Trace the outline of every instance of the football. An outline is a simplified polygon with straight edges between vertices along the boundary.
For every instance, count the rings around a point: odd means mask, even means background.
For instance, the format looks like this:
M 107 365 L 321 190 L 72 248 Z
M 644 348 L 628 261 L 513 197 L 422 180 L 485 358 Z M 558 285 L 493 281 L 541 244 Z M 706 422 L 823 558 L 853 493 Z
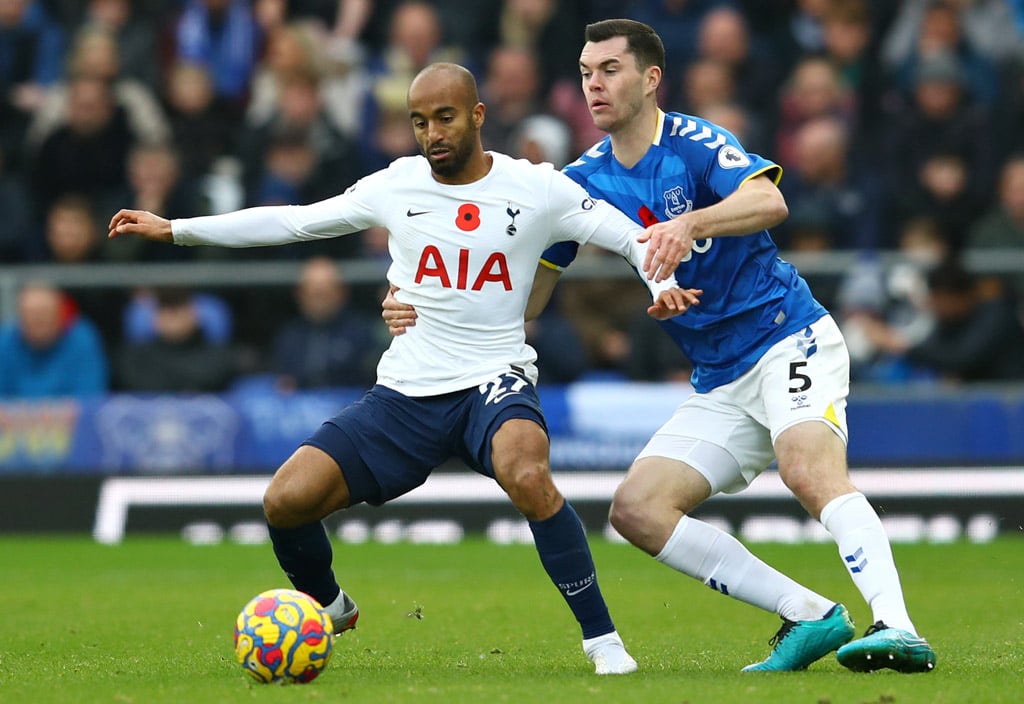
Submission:
M 234 636 L 234 643 L 237 660 L 251 677 L 261 683 L 307 683 L 316 678 L 326 666 L 332 654 L 333 640 L 333 625 L 330 617 L 316 600 L 308 595 L 292 589 L 275 589 L 261 593 L 248 602 L 237 617 Z

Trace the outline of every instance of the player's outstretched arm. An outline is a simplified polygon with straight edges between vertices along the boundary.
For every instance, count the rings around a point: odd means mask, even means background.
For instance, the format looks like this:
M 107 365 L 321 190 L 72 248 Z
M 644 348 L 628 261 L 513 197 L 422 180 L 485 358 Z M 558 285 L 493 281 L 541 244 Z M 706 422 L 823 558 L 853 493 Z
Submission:
M 652 305 L 648 307 L 647 311 L 649 315 L 657 320 L 664 320 L 686 312 L 692 306 L 699 305 L 699 296 L 703 294 L 703 289 L 688 289 L 672 288 L 659 293 L 657 298 Z
M 108 226 L 108 238 L 113 238 L 121 235 L 132 234 L 154 241 L 173 243 L 173 236 L 170 221 L 147 211 L 122 209 L 112 217 Z

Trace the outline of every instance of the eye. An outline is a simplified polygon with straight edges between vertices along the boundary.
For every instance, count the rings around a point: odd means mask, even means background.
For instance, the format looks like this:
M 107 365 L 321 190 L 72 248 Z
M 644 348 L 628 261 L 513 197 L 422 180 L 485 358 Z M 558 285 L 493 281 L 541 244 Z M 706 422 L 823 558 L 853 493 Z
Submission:
M 586 79 L 588 79 L 591 75 L 591 73 L 589 72 L 581 72 L 581 78 Z

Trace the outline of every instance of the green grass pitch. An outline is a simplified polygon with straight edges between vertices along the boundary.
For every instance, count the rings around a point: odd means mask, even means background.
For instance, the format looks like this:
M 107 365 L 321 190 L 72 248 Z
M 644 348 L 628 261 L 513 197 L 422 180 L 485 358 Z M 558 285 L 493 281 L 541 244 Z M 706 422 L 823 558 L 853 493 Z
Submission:
M 148 704 L 220 704 L 238 702 L 509 703 L 613 702 L 664 703 L 950 704 L 1024 702 L 1024 540 L 1015 535 L 989 544 L 897 545 L 895 550 L 913 618 L 938 652 L 938 669 L 926 675 L 848 673 L 830 655 L 802 673 L 740 674 L 740 668 L 765 656 L 778 618 L 722 596 L 662 566 L 631 547 L 593 541 L 601 585 L 619 629 L 642 670 L 628 677 L 597 677 L 582 653 L 577 626 L 529 546 L 497 546 L 473 539 L 454 546 L 335 545 L 335 572 L 362 607 L 359 628 L 339 638 L 328 669 L 310 685 L 281 686 L 252 684 L 233 658 L 233 618 L 249 598 L 265 589 L 287 585 L 268 546 L 190 546 L 176 537 L 132 538 L 118 546 L 100 546 L 83 537 L 1 537 L 0 702 Z M 813 588 L 848 605 L 861 632 L 871 617 L 830 545 L 756 545 L 755 552 Z

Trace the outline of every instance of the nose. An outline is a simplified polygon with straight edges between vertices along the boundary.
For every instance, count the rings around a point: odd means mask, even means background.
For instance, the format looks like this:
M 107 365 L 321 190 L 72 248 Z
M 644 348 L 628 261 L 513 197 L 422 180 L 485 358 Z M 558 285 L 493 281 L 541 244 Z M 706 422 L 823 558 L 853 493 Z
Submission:
M 427 136 L 429 143 L 433 144 L 443 140 L 444 133 L 443 128 L 439 120 L 429 120 L 427 126 Z

